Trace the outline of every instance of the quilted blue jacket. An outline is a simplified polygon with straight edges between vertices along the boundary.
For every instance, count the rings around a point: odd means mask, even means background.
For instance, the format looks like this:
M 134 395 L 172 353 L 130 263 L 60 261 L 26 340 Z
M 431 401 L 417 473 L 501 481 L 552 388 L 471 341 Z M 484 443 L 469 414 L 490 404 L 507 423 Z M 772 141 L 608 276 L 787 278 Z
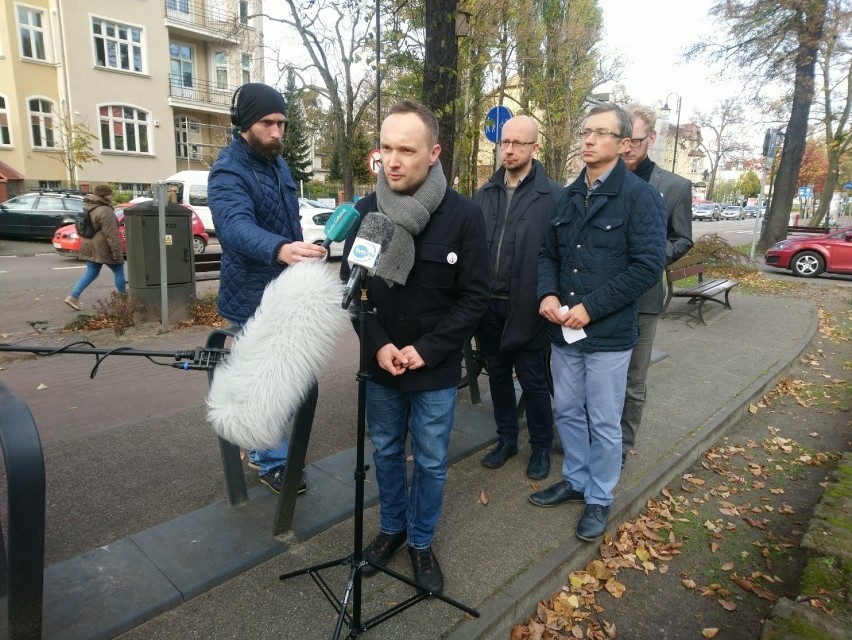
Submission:
M 666 256 L 666 209 L 659 192 L 629 170 L 620 158 L 609 176 L 591 193 L 587 192 L 585 168 L 575 181 L 564 189 L 557 202 L 539 257 L 539 276 L 537 294 L 539 302 L 548 295 L 557 295 L 562 305 L 573 306 L 582 302 L 591 321 L 584 329 L 588 337 L 572 344 L 583 352 L 620 351 L 632 348 L 638 337 L 636 299 L 661 278 Z M 552 342 L 564 344 L 560 326 L 548 323 Z
M 280 157 L 270 161 L 255 153 L 249 144 L 238 134 L 234 134 L 231 144 L 220 153 L 210 173 L 208 181 L 208 199 L 216 232 L 222 247 L 222 255 L 219 292 L 217 306 L 219 314 L 233 322 L 244 323 L 251 317 L 259 304 L 266 285 L 279 275 L 285 267 L 277 262 L 277 254 L 283 244 L 302 240 L 296 185 L 284 160 Z

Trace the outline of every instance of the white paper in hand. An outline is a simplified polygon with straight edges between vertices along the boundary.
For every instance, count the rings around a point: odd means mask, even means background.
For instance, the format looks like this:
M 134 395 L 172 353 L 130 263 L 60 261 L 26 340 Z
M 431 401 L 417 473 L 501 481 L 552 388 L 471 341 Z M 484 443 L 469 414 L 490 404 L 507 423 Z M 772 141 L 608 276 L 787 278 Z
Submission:
M 562 333 L 566 343 L 571 344 L 580 340 L 586 337 L 585 331 L 582 328 L 578 329 L 573 329 L 563 326 L 561 327 Z M 558 309 L 563 316 L 569 311 L 569 307 L 566 305 Z

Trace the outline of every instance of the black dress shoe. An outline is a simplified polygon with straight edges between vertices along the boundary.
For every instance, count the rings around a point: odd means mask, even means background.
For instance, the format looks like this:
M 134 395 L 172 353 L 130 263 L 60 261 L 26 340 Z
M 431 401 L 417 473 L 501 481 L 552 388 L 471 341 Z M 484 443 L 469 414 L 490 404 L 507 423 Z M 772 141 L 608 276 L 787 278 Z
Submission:
M 495 469 L 502 467 L 510 457 L 517 455 L 518 451 L 517 445 L 503 442 L 502 441 L 482 459 L 482 465 L 488 468 Z
M 576 533 L 577 537 L 585 541 L 593 541 L 603 536 L 606 531 L 610 507 L 596 504 L 587 504 L 577 526 Z
M 569 502 L 584 502 L 584 494 L 573 490 L 568 482 L 563 480 L 545 489 L 530 495 L 528 500 L 537 506 L 546 508 L 553 507 Z

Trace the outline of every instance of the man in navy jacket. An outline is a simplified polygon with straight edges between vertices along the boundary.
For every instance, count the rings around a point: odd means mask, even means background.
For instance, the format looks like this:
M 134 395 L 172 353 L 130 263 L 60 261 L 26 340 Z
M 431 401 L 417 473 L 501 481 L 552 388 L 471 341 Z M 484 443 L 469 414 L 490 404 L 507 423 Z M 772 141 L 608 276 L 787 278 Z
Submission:
M 632 119 L 620 106 L 600 103 L 590 110 L 579 133 L 584 168 L 577 180 L 563 190 L 558 202 L 540 253 L 538 287 L 539 311 L 550 324 L 556 424 L 564 449 L 563 480 L 529 497 L 536 506 L 552 507 L 568 502 L 585 502 L 585 509 L 575 532 L 580 539 L 592 541 L 604 535 L 614 490 L 620 476 L 621 448 L 621 418 L 630 355 L 638 336 L 636 299 L 661 278 L 665 257 L 665 207 L 658 191 L 630 172 L 619 155 L 631 141 Z
M 281 154 L 284 148 L 282 140 L 287 125 L 285 100 L 273 87 L 258 83 L 248 83 L 236 89 L 232 109 L 235 128 L 232 141 L 218 156 L 208 178 L 208 199 L 222 251 L 219 293 L 217 303 L 218 313 L 237 326 L 243 326 L 254 313 L 260 303 L 265 287 L 289 265 L 305 259 L 325 257 L 325 249 L 303 241 L 295 183 Z M 285 437 L 278 448 L 268 451 L 249 452 L 249 466 L 258 470 L 260 480 L 275 492 L 280 492 L 289 445 Z M 299 494 L 307 490 L 303 480 L 299 488 Z

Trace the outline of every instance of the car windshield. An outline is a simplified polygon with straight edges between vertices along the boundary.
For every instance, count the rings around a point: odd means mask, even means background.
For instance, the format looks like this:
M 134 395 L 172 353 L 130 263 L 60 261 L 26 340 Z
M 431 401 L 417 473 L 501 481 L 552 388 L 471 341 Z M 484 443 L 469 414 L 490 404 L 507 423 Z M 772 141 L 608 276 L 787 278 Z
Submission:
M 698 210 L 711 210 L 714 208 L 713 205 L 699 205 L 695 208 Z

